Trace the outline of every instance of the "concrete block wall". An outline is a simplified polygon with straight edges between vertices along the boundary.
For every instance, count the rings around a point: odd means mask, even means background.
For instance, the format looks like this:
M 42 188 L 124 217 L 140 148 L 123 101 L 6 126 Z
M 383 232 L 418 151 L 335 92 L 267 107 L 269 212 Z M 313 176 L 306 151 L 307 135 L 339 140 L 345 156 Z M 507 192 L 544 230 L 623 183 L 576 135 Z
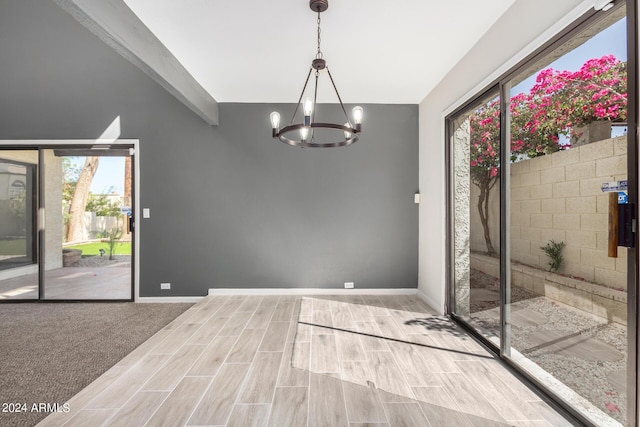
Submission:
M 589 315 L 604 321 L 617 323 L 623 325 L 627 325 L 627 299 L 626 292 L 574 279 L 523 265 L 513 264 L 511 271 L 511 286 L 523 288 L 539 296 L 544 296 L 557 302 L 581 311 Z M 471 257 L 471 267 L 494 277 L 499 277 L 499 263 L 498 259 L 473 253 Z
M 601 183 L 627 179 L 627 140 L 625 136 L 604 140 L 548 155 L 511 164 L 511 251 L 512 259 L 521 263 L 547 270 L 549 259 L 540 248 L 551 240 L 565 242 L 564 255 L 565 261 L 561 273 L 614 289 L 626 290 L 626 248 L 619 248 L 617 258 L 607 257 L 608 239 L 608 194 L 601 192 Z M 476 237 L 471 239 L 472 251 L 485 252 L 482 228 L 476 207 L 478 191 L 477 186 L 472 186 L 471 203 L 472 233 Z M 499 202 L 498 191 L 495 187 L 490 202 L 492 236 L 499 230 L 498 222 Z M 498 243 L 497 238 L 492 241 L 496 249 Z

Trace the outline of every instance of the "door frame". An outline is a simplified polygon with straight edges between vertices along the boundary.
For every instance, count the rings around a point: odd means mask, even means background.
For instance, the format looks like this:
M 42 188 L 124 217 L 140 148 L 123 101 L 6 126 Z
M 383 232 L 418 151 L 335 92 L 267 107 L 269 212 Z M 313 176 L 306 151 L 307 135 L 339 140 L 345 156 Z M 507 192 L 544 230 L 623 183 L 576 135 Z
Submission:
M 139 302 L 140 297 L 139 293 L 140 263 L 140 215 L 140 175 L 139 171 L 140 167 L 140 145 L 138 139 L 27 139 L 22 140 L 0 140 L 0 148 L 51 149 L 57 146 L 64 146 L 68 147 L 79 146 L 107 145 L 114 146 L 121 145 L 132 146 L 134 151 L 132 166 L 133 184 L 134 188 L 133 215 L 134 220 L 133 235 L 134 242 L 133 249 L 132 277 L 133 283 L 133 293 L 131 297 L 134 302 Z M 40 211 L 38 213 L 38 230 L 42 223 Z M 51 301 L 55 302 L 55 300 L 43 300 L 46 301 Z M 42 301 L 39 297 L 36 301 Z

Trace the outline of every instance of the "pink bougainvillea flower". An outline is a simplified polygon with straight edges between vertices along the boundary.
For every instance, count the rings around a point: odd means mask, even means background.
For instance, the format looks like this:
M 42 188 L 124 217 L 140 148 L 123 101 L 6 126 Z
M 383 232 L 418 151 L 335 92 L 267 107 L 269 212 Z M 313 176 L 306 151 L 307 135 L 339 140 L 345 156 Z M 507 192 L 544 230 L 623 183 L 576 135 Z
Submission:
M 605 405 L 608 410 L 612 412 L 620 412 L 619 406 L 615 404 L 610 402 L 606 402 Z

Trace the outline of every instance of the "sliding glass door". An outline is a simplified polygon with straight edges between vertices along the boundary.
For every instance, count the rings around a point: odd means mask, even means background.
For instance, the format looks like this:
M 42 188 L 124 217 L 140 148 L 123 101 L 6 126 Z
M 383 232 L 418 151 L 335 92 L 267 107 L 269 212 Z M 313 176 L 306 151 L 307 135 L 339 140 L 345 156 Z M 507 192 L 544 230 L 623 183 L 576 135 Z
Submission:
M 449 194 L 451 288 L 449 311 L 500 353 L 502 357 L 554 397 L 580 420 L 597 425 L 635 424 L 636 319 L 635 315 L 636 278 L 626 272 L 637 270 L 635 224 L 637 187 L 631 179 L 637 179 L 635 135 L 629 135 L 627 41 L 627 23 L 624 3 L 608 11 L 597 12 L 501 79 L 497 86 L 448 117 L 450 176 Z
M 126 145 L 91 146 L 59 145 L 35 147 L 27 150 L 0 149 L 0 300 L 133 300 L 133 211 L 133 151 Z
M 74 147 L 59 147 L 52 149 L 42 149 L 44 168 L 50 174 L 56 174 L 55 182 L 61 185 L 45 185 L 45 200 L 54 210 L 48 212 L 44 238 L 48 252 L 44 259 L 43 298 L 50 300 L 127 300 L 132 298 L 132 261 L 133 231 L 130 226 L 133 220 L 131 154 L 129 148 L 105 147 L 78 148 Z
M 591 417 L 596 420 L 612 418 L 624 424 L 626 420 L 627 340 L 627 249 L 613 228 L 620 230 L 619 212 L 628 208 L 627 91 L 626 21 L 623 7 L 594 25 L 588 26 L 507 82 L 511 104 L 507 111 L 513 161 L 510 165 L 509 234 L 511 279 L 507 284 L 509 288 L 507 331 L 511 346 L 505 349 L 508 357 L 576 407 L 588 408 Z

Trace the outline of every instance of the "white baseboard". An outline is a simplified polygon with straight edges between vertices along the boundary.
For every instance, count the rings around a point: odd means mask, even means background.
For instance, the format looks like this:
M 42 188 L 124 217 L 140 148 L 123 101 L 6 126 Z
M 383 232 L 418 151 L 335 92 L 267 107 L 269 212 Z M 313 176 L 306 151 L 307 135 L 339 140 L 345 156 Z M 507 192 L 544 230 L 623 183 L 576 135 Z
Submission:
M 200 296 L 196 297 L 141 297 L 137 298 L 135 302 L 140 303 L 196 303 L 200 301 L 206 297 Z
M 367 288 L 355 289 L 311 288 L 261 288 L 243 289 L 221 288 L 217 288 L 208 290 L 208 295 L 277 295 L 281 296 L 286 295 L 416 295 L 417 288 L 405 288 L 365 289 Z
M 420 290 L 416 290 L 416 295 L 425 302 L 428 306 L 439 314 L 444 314 L 443 309 L 443 307 L 438 307 L 438 304 L 434 301 L 426 294 Z

